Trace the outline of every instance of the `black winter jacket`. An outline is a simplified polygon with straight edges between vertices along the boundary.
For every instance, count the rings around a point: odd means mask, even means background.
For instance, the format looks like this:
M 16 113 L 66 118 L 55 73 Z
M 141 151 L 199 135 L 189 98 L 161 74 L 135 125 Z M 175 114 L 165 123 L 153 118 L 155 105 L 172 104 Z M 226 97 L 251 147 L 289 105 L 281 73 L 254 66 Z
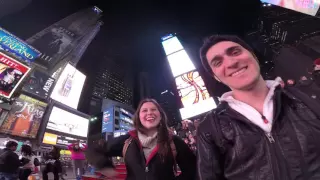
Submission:
M 286 89 L 276 88 L 274 96 L 274 118 L 271 133 L 266 133 L 260 128 L 251 122 L 241 114 L 234 110 L 225 102 L 221 103 L 216 110 L 208 114 L 199 126 L 197 140 L 198 152 L 197 154 L 198 158 L 197 162 L 198 176 L 200 180 L 320 180 L 320 139 L 320 105 L 306 95 L 295 89 Z
M 21 162 L 19 159 L 18 155 L 10 149 L 6 148 L 2 150 L 0 154 L 0 172 L 5 173 L 13 174 L 17 174 L 18 172 L 19 167 L 25 164 L 26 163 Z
M 182 173 L 179 176 L 175 177 L 173 168 L 174 166 L 174 161 L 173 156 L 168 156 L 163 163 L 157 153 L 157 147 L 153 150 L 149 158 L 146 160 L 142 149 L 140 148 L 142 147 L 135 131 L 131 131 L 128 135 L 124 135 L 117 138 L 111 140 L 102 147 L 93 149 L 89 148 L 86 153 L 86 157 L 91 165 L 92 164 L 98 168 L 106 167 L 111 165 L 110 160 L 108 163 L 109 157 L 122 156 L 123 147 L 126 140 L 132 135 L 133 139 L 128 148 L 126 152 L 125 158 L 125 162 L 127 170 L 127 180 L 194 180 L 196 177 L 196 157 L 189 148 L 179 137 L 175 136 L 172 137 L 173 141 L 175 144 L 177 151 L 176 161 L 180 168 Z

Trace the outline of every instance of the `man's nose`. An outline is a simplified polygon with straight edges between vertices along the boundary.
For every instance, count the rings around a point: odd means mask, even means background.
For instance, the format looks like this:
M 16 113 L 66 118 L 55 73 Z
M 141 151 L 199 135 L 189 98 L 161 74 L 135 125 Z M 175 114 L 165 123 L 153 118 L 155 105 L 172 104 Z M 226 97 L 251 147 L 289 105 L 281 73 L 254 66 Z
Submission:
M 225 61 L 227 69 L 228 68 L 237 68 L 238 67 L 239 61 L 236 59 L 232 57 L 225 57 Z

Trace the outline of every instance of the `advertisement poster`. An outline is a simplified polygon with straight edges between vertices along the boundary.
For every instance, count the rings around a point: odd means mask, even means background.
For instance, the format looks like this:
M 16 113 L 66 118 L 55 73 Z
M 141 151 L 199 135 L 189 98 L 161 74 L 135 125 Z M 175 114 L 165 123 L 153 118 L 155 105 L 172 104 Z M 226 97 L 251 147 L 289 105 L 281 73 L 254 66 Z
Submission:
M 47 125 L 47 129 L 53 130 L 59 132 L 82 137 L 87 137 L 89 121 L 90 120 L 83 117 L 82 117 L 57 107 L 53 107 L 52 111 L 49 118 L 49 121 Z
M 107 110 L 103 112 L 102 127 L 102 133 L 107 132 L 113 132 L 114 120 L 114 109 L 112 108 L 111 108 L 107 109 Z
M 7 31 L 0 27 L 0 49 L 11 52 L 11 53 L 16 55 L 16 56 L 20 57 L 28 62 L 33 62 L 40 54 L 40 52 L 23 41 Z
M 23 87 L 23 91 L 27 92 L 38 97 L 42 99 L 47 99 L 53 88 L 53 87 L 55 80 L 56 79 L 54 79 L 48 75 L 42 72 L 36 70 L 31 73 L 31 74 L 28 78 L 27 82 L 25 83 Z
M 58 135 L 46 132 L 45 132 L 43 140 L 44 145 L 45 144 L 56 145 L 57 143 L 57 141 Z
M 86 76 L 76 69 L 76 68 L 69 64 L 67 64 L 60 76 L 52 92 L 51 97 L 53 99 L 68 106 L 72 108 L 77 109 L 82 90 L 85 82 Z
M 279 6 L 296 11 L 306 14 L 314 16 L 316 15 L 319 9 L 320 2 L 315 0 L 261 0 L 262 2 L 267 3 L 268 3 Z
M 203 101 L 210 98 L 210 96 L 204 82 L 201 77 L 197 71 L 193 71 L 179 76 L 175 79 L 177 88 L 182 102 L 184 107 L 192 106 L 192 105 Z
M 28 43 L 37 48 L 41 53 L 40 58 L 37 59 L 36 62 L 37 63 L 48 68 L 48 69 L 52 68 L 55 64 L 57 64 L 59 60 L 68 55 L 75 46 L 74 42 L 77 38 L 77 37 L 74 32 L 63 27 L 59 25 L 55 24 L 50 28 L 46 29 L 39 34 L 27 40 L 27 44 Z
M 8 117 L 3 123 L 0 129 L 1 134 L 2 133 L 9 134 L 23 137 L 34 138 L 36 137 L 41 122 L 47 106 L 47 104 L 45 103 L 24 95 L 20 95 L 20 97 L 14 103 L 12 108 L 9 113 Z
M 4 54 L 0 52 L 0 95 L 9 98 L 11 97 L 15 90 L 30 70 L 30 68 L 23 64 Z

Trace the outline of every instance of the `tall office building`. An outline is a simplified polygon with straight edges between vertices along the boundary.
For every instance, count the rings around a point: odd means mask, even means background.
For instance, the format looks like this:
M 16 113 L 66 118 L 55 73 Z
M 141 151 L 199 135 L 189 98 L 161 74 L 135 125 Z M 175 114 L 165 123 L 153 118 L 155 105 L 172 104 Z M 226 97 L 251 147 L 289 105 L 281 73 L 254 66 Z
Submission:
M 262 72 L 263 76 L 268 79 L 273 78 L 276 76 L 280 76 L 284 78 L 300 76 L 310 67 L 312 61 L 308 60 L 309 61 L 302 62 L 304 58 L 311 59 L 307 57 L 311 55 L 314 59 L 318 55 L 317 50 L 317 39 L 313 37 L 320 36 L 320 19 L 318 18 L 280 7 L 268 4 L 262 4 L 262 10 L 258 20 L 258 22 L 253 30 L 247 34 L 246 38 L 250 44 L 257 51 L 260 56 Z M 304 70 L 296 70 L 287 65 L 290 62 L 296 62 L 295 65 L 300 64 L 299 68 Z M 285 68 L 280 71 L 279 67 Z M 294 54 L 298 56 L 291 56 Z
M 35 65 L 36 65 L 50 72 L 54 72 L 67 62 L 71 62 L 75 66 L 79 60 L 87 47 L 95 36 L 99 30 L 102 23 L 99 20 L 103 12 L 97 7 L 92 7 L 87 9 L 77 12 L 69 16 L 37 33 L 33 36 L 27 39 L 26 42 L 31 45 L 37 48 L 41 52 L 41 56 L 35 61 Z
M 19 11 L 24 8 L 33 1 L 31 0 L 0 0 L 0 19 L 5 16 L 9 15 L 18 11 Z
M 151 96 L 151 91 L 149 74 L 146 72 L 140 72 L 139 77 L 139 88 L 140 100 L 146 98 L 150 98 Z
M 133 85 L 134 79 L 132 69 L 127 69 L 119 63 L 115 63 L 120 59 L 115 58 L 105 57 L 101 64 L 97 65 L 97 69 L 94 81 L 90 104 L 90 114 L 94 114 L 101 111 L 102 103 L 102 99 L 108 99 L 112 100 L 128 105 L 132 107 L 133 105 Z
M 162 92 L 161 92 L 156 99 L 157 99 L 158 102 L 164 110 L 166 112 L 168 120 L 168 124 L 169 126 L 173 126 L 177 124 L 177 123 L 181 121 L 181 117 L 178 110 L 179 108 L 176 97 L 172 90 L 166 90 Z

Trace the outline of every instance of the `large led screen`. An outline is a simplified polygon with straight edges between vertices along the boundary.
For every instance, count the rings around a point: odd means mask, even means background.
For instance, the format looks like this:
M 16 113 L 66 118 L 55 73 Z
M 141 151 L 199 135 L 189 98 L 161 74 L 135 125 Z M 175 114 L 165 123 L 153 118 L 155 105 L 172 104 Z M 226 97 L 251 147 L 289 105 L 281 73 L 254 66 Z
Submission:
M 315 16 L 317 13 L 319 9 L 319 2 L 318 2 L 314 0 L 261 0 L 262 2 L 267 3 L 273 4 L 279 6 L 296 11 L 310 15 Z
M 47 99 L 52 90 L 55 79 L 44 73 L 36 70 L 32 72 L 29 78 L 27 78 L 27 80 L 23 87 L 23 91 L 27 92 L 33 95 L 42 99 Z
M 6 98 L 10 98 L 16 89 L 25 77 L 30 70 L 30 68 L 23 64 L 6 55 L 5 54 L 0 52 L 0 95 L 6 97 Z
M 45 103 L 24 95 L 20 95 L 20 96 L 14 103 L 12 108 L 9 113 L 8 117 L 3 123 L 0 129 L 0 132 L 7 134 L 9 134 L 24 137 L 35 138 L 39 129 L 47 104 Z
M 212 97 L 210 98 L 205 100 L 200 103 L 195 104 L 191 106 L 182 108 L 180 110 L 181 118 L 183 119 L 187 119 L 204 113 L 216 108 L 217 107 L 215 102 L 213 98 Z
M 29 45 L 23 41 L 7 31 L 2 28 L 0 28 L 0 49 L 2 49 L 16 55 L 20 57 L 28 62 L 33 61 L 40 55 L 40 52 Z
M 83 137 L 87 137 L 88 130 L 89 120 L 85 118 L 72 113 L 64 110 L 54 106 L 50 115 L 48 124 L 47 125 L 47 129 L 49 129 L 60 132 L 72 135 Z
M 203 80 L 197 71 L 194 71 L 187 73 L 177 77 L 175 80 L 178 91 L 181 98 L 182 103 L 184 107 L 188 107 L 193 105 L 197 103 L 200 103 L 205 100 L 210 98 L 210 96 L 206 87 Z
M 184 73 L 191 71 L 195 69 L 195 67 L 185 50 L 182 50 L 167 56 L 169 63 L 172 72 L 174 77 L 175 77 Z
M 166 55 L 168 55 L 183 49 L 183 47 L 177 37 L 173 37 L 171 38 L 166 40 L 162 42 L 162 44 L 164 48 Z
M 76 68 L 69 64 L 67 64 L 60 76 L 55 86 L 51 95 L 51 98 L 68 106 L 72 108 L 77 109 L 79 101 L 83 87 L 86 77 L 86 76 L 76 69 Z
M 103 112 L 102 127 L 102 133 L 105 132 L 113 132 L 114 122 L 114 108 L 112 108 L 114 107 L 110 108 Z

